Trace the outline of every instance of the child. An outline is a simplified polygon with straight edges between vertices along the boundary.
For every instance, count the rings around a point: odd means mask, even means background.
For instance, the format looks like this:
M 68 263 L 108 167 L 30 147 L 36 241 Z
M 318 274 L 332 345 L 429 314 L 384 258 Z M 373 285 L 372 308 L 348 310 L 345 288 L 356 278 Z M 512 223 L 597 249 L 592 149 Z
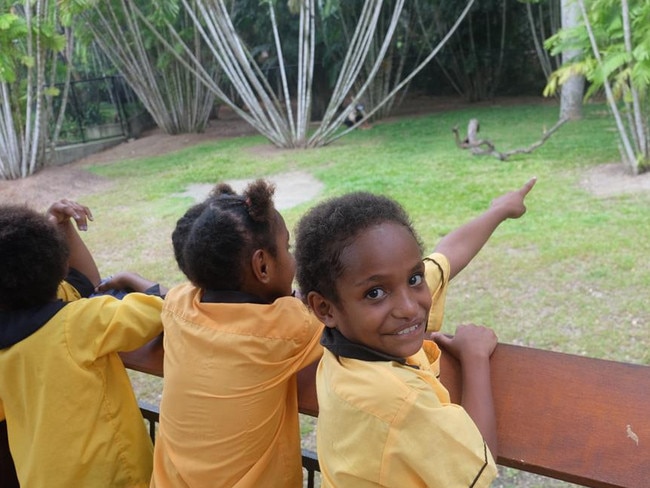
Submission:
M 99 283 L 99 274 L 90 254 L 71 222 L 75 220 L 80 230 L 86 229 L 86 220 L 92 218 L 89 210 L 75 202 L 63 200 L 52 205 L 45 216 L 23 206 L 0 205 L 0 313 L 0 419 L 6 419 L 9 443 L 20 485 L 27 487 L 148 487 L 152 466 L 152 446 L 127 375 L 118 353 L 141 347 L 161 332 L 161 298 L 133 292 L 122 300 L 107 296 L 85 299 Z
M 296 262 L 289 251 L 289 233 L 282 217 L 274 207 L 272 199 L 274 188 L 262 179 L 248 186 L 242 195 L 235 194 L 229 185 L 220 185 L 198 216 L 194 206 L 178 221 L 174 243 L 177 254 L 182 256 L 179 266 L 191 282 L 171 289 L 166 296 L 162 314 L 164 327 L 164 382 L 160 411 L 160 425 L 154 453 L 154 471 L 151 486 L 156 488 L 207 486 L 230 487 L 257 487 L 261 486 L 302 487 L 302 475 L 296 373 L 320 358 L 322 351 L 319 340 L 323 327 L 300 300 L 291 296 Z
M 301 292 L 326 327 L 321 342 L 325 348 L 316 379 L 319 408 L 317 447 L 324 487 L 424 487 L 489 486 L 497 471 L 490 451 L 496 453 L 496 431 L 489 375 L 489 358 L 497 343 L 492 330 L 472 325 L 460 327 L 454 337 L 436 336 L 439 343 L 460 360 L 463 371 L 463 408 L 450 403 L 448 392 L 437 379 L 440 353 L 435 343 L 425 340 L 425 329 L 439 331 L 448 282 L 473 259 L 502 220 L 519 217 L 525 212 L 524 199 L 536 181 L 532 179 L 521 189 L 496 199 L 484 214 L 444 237 L 433 254 L 422 260 L 422 246 L 405 211 L 394 200 L 366 193 L 354 193 L 330 200 L 311 209 L 299 222 L 296 239 L 297 278 Z

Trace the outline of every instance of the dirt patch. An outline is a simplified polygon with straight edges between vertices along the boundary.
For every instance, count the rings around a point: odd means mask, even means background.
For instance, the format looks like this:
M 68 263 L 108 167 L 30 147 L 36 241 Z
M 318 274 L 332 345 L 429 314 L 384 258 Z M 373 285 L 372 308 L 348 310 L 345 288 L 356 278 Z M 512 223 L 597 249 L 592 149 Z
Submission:
M 122 160 L 156 156 L 180 150 L 184 148 L 204 142 L 256 134 L 256 130 L 231 110 L 223 107 L 219 112 L 219 118 L 209 122 L 204 132 L 196 134 L 186 134 L 170 135 L 157 128 L 143 133 L 140 138 L 131 140 L 80 160 L 73 164 L 82 166 L 104 164 Z
M 622 163 L 611 163 L 595 167 L 587 171 L 581 181 L 581 186 L 589 191 L 596 196 L 601 197 L 608 197 L 622 194 L 646 191 L 650 191 L 650 172 L 635 176 L 631 174 L 630 170 Z
M 287 209 L 309 201 L 317 197 L 325 186 L 318 180 L 310 174 L 306 172 L 294 171 L 295 172 L 282 173 L 265 178 L 276 186 L 274 197 L 274 201 L 275 207 L 279 210 Z M 191 197 L 197 202 L 205 199 L 214 186 L 211 184 L 193 184 L 188 186 L 187 191 L 173 196 Z M 230 185 L 237 193 L 241 193 L 252 180 L 250 179 L 243 179 L 239 180 L 226 180 L 224 182 Z
M 52 203 L 62 198 L 66 198 L 74 200 L 82 200 L 83 196 L 108 189 L 113 185 L 111 181 L 73 165 L 46 168 L 27 178 L 16 180 L 0 180 L 0 203 L 26 204 L 38 210 L 44 210 Z

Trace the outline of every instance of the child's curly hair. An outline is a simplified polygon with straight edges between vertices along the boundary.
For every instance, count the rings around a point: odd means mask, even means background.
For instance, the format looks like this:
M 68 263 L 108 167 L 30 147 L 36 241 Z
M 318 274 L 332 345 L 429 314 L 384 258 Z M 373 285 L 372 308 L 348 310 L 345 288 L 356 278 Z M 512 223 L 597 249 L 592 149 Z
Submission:
M 69 251 L 65 238 L 56 225 L 49 222 L 45 216 L 26 206 L 18 205 L 1 205 L 0 210 L 0 280 L 0 308 L 7 310 L 17 310 L 45 304 L 55 299 L 58 286 L 67 274 Z
M 340 258 L 343 251 L 362 231 L 385 222 L 394 222 L 407 228 L 422 250 L 422 244 L 408 215 L 400 204 L 390 198 L 365 192 L 356 192 L 327 200 L 308 211 L 298 223 L 295 234 L 295 254 L 297 269 L 296 278 L 302 295 L 306 297 L 310 291 L 315 291 L 335 303 L 341 303 L 336 288 L 336 281 L 343 272 L 343 265 Z
M 192 283 L 201 288 L 217 290 L 239 290 L 243 283 L 244 269 L 256 249 L 265 249 L 273 256 L 277 255 L 276 241 L 275 236 L 277 216 L 273 201 L 275 186 L 260 178 L 249 185 L 240 196 L 228 185 L 223 183 L 216 186 L 199 215 L 194 218 L 191 227 L 183 240 L 181 260 L 177 260 L 181 269 Z M 177 226 L 186 224 L 188 220 L 192 220 L 192 216 L 187 217 L 188 213 L 198 212 L 196 206 L 189 209 L 185 216 L 179 220 Z
M 209 204 L 209 199 L 191 206 L 177 222 L 171 236 L 174 255 L 178 266 L 181 271 L 186 274 L 184 259 L 184 248 L 188 235 L 191 230 L 193 225 L 196 220 L 202 213 Z

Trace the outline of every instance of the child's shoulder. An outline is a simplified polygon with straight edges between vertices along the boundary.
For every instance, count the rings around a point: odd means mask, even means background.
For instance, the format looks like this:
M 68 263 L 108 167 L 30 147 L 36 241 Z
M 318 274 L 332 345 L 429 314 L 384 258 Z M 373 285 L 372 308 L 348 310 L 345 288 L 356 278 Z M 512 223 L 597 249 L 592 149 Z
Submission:
M 431 389 L 427 382 L 422 379 L 416 369 L 396 362 L 384 361 L 367 361 L 345 358 L 335 358 L 330 352 L 325 352 L 318 372 L 320 381 L 325 382 L 328 392 L 335 395 L 353 408 L 362 410 L 369 414 L 380 417 L 389 422 L 403 409 L 406 403 L 410 404 L 416 402 L 421 395 L 430 393 Z

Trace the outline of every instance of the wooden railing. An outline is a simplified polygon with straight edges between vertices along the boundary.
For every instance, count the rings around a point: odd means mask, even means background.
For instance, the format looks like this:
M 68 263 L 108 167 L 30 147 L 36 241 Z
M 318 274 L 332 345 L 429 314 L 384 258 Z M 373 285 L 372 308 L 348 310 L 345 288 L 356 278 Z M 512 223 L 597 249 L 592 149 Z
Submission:
M 491 358 L 491 372 L 498 430 L 498 446 L 497 460 L 499 464 L 588 487 L 601 488 L 607 487 L 640 488 L 650 485 L 650 367 L 584 357 L 500 343 Z M 157 339 L 140 350 L 122 355 L 127 367 L 162 376 L 163 353 L 161 340 Z M 315 364 L 299 373 L 299 404 L 301 413 L 318 416 L 318 406 L 314 384 Z M 442 354 L 441 381 L 449 390 L 453 402 L 460 402 L 460 366 L 449 354 Z
M 498 446 L 497 460 L 499 464 L 588 487 L 601 488 L 641 488 L 650 485 L 650 367 L 584 357 L 500 343 L 492 356 L 491 371 L 498 430 Z M 123 361 L 128 368 L 159 376 L 163 375 L 163 357 L 162 340 L 158 338 L 136 351 L 122 354 Z M 299 373 L 299 404 L 301 413 L 313 416 L 318 416 L 318 405 L 314 386 L 315 364 Z M 443 355 L 441 380 L 449 390 L 453 401 L 459 403 L 460 387 L 460 369 L 458 363 L 448 355 Z M 4 476 L 3 461 L 2 431 L 0 427 L 0 476 Z M 311 456 L 312 472 L 319 469 L 317 460 Z

